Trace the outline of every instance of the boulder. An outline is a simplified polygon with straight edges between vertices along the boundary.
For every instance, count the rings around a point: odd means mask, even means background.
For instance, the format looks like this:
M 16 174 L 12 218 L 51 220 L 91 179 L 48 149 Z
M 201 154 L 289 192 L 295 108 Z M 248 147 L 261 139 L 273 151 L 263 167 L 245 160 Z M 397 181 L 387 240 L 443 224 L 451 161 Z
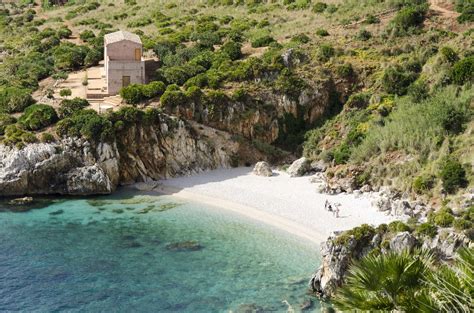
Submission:
M 375 206 L 378 210 L 382 212 L 389 211 L 392 209 L 392 205 L 390 199 L 384 195 L 373 202 L 372 205 Z
M 13 199 L 8 202 L 11 205 L 23 205 L 28 204 L 33 202 L 33 198 L 31 197 L 22 197 L 24 198 L 19 198 Z
M 290 176 L 291 177 L 298 177 L 302 176 L 307 173 L 310 168 L 310 164 L 309 160 L 304 157 L 301 158 L 293 162 L 287 170 L 287 172 Z
M 416 238 L 407 231 L 399 233 L 390 241 L 390 249 L 394 251 L 399 252 L 406 250 L 410 250 L 410 251 L 414 248 L 417 243 L 417 242 Z
M 268 163 L 264 161 L 263 161 L 256 163 L 255 168 L 254 166 L 253 172 L 255 175 L 260 176 L 269 177 L 273 175 L 272 169 Z
M 326 171 L 327 167 L 327 166 L 324 161 L 320 160 L 316 161 L 311 162 L 310 166 L 310 170 L 317 173 L 324 172 Z

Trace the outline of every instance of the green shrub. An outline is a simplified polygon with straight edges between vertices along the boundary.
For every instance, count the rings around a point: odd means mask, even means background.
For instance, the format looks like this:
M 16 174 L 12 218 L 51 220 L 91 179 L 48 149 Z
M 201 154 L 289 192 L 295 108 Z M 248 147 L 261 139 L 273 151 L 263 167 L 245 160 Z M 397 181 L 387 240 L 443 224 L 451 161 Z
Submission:
M 443 57 L 450 63 L 458 62 L 459 58 L 457 54 L 452 47 L 445 46 L 441 48 L 440 52 Z
M 370 241 L 371 241 L 376 232 L 376 230 L 371 226 L 367 224 L 362 224 L 362 225 L 354 228 L 350 230 L 344 232 L 340 235 L 335 238 L 335 244 L 339 244 L 346 245 L 349 241 L 352 235 L 359 245 L 364 246 Z
M 61 97 L 67 97 L 72 95 L 72 93 L 71 89 L 67 88 L 63 89 L 61 89 L 59 93 Z
M 388 230 L 393 233 L 403 232 L 408 231 L 410 231 L 410 227 L 404 223 L 400 221 L 395 221 L 388 224 Z
M 452 79 L 456 84 L 461 85 L 466 84 L 464 83 L 474 82 L 474 56 L 470 56 L 463 59 L 455 63 L 452 69 L 452 74 L 451 72 Z
M 169 85 L 166 90 L 160 98 L 160 100 L 161 106 L 173 108 L 179 105 L 184 105 L 186 104 L 188 100 L 185 94 L 175 85 Z
M 333 153 L 334 162 L 337 164 L 345 164 L 349 160 L 351 155 L 351 151 L 350 147 L 346 143 L 342 143 L 342 144 L 335 149 L 334 149 L 332 153 Z
M 12 116 L 6 113 L 0 113 L 0 136 L 4 134 L 5 128 L 9 125 L 16 123 L 16 119 Z
M 358 39 L 362 41 L 366 41 L 373 37 L 371 32 L 366 30 L 367 29 L 361 29 L 358 33 L 356 37 Z
M 346 63 L 336 67 L 336 72 L 338 76 L 345 78 L 351 78 L 354 74 L 354 70 L 351 63 Z
M 85 31 L 81 32 L 79 36 L 81 40 L 85 41 L 83 42 L 88 42 L 92 39 L 95 38 L 95 35 L 93 31 L 89 30 L 83 30 Z
M 296 35 L 291 38 L 291 41 L 296 43 L 303 44 L 310 42 L 310 39 L 306 34 L 302 33 L 301 33 Z
M 427 83 L 424 79 L 418 79 L 408 87 L 407 92 L 408 90 L 408 95 L 411 97 L 414 102 L 419 102 L 425 100 L 429 95 L 429 87 Z
M 41 134 L 40 141 L 44 143 L 50 143 L 55 141 L 55 137 L 51 134 L 47 132 Z
M 166 87 L 164 83 L 160 81 L 154 81 L 142 86 L 142 90 L 143 96 L 150 99 L 151 98 L 157 97 L 161 96 L 164 92 Z
M 58 110 L 58 114 L 60 118 L 63 118 L 71 116 L 76 112 L 81 110 L 86 107 L 89 106 L 89 102 L 85 99 L 76 97 L 72 99 L 65 99 L 61 101 L 60 106 Z
M 83 110 L 75 112 L 71 117 L 63 119 L 57 123 L 56 132 L 60 137 L 79 137 L 81 136 L 87 139 L 106 141 L 113 139 L 114 135 L 112 124 L 108 119 L 99 115 L 95 110 Z
M 401 68 L 395 67 L 388 67 L 384 72 L 382 79 L 382 86 L 385 91 L 392 94 L 400 95 L 404 95 L 407 91 L 408 86 L 413 82 L 416 77 L 411 73 L 406 71 Z
M 84 65 L 84 60 L 87 54 L 90 49 L 85 46 L 80 46 L 67 42 L 65 42 L 54 48 L 53 55 L 54 65 L 56 69 L 61 70 L 74 70 L 79 68 Z
M 313 5 L 312 10 L 312 12 L 317 13 L 323 13 L 326 9 L 328 7 L 326 3 L 322 2 L 317 2 Z
M 42 104 L 36 104 L 28 107 L 24 112 L 19 119 L 19 124 L 25 128 L 29 130 L 37 130 L 51 125 L 57 121 L 58 117 L 54 108 L 48 105 Z
M 470 229 L 472 229 L 473 225 L 474 224 L 470 221 L 462 218 L 458 218 L 454 220 L 453 225 L 454 228 L 459 231 Z
M 431 223 L 423 223 L 416 226 L 415 231 L 418 234 L 427 236 L 431 238 L 435 237 L 437 233 L 437 227 L 435 226 Z
M 242 56 L 241 48 L 242 46 L 240 43 L 232 41 L 227 41 L 229 42 L 224 43 L 221 48 L 221 51 L 225 53 L 229 56 L 231 60 L 236 60 L 241 58 Z
M 366 17 L 365 22 L 364 20 L 365 24 L 376 24 L 380 23 L 380 19 L 378 17 L 371 14 L 368 14 Z
M 428 7 L 425 5 L 420 5 L 416 6 L 410 6 L 402 8 L 396 15 L 390 23 L 389 28 L 394 34 L 399 35 L 405 34 L 412 29 L 420 27 L 423 23 Z
M 319 48 L 317 56 L 318 58 L 321 62 L 325 62 L 329 61 L 329 59 L 335 55 L 335 50 L 331 45 L 327 44 L 322 44 Z
M 37 141 L 35 135 L 22 129 L 17 126 L 17 124 L 12 124 L 5 127 L 5 137 L 3 141 L 4 144 L 9 145 L 15 145 L 19 148 L 24 147 L 22 146 L 26 143 L 33 143 Z
M 259 37 L 258 37 L 251 41 L 251 45 L 253 48 L 264 47 L 269 45 L 274 42 L 275 42 L 275 39 L 269 35 L 263 35 Z
M 20 112 L 30 105 L 34 103 L 30 90 L 26 89 L 19 88 L 13 87 L 0 87 L 0 113 L 4 112 L 5 113 L 11 113 Z
M 315 34 L 321 37 L 325 37 L 330 35 L 329 34 L 328 31 L 322 28 L 318 28 L 320 29 L 317 29 L 315 33 L 317 33 Z
M 463 167 L 461 163 L 455 159 L 451 157 L 444 160 L 441 165 L 439 174 L 442 181 L 444 190 L 449 193 L 453 193 L 456 192 L 458 188 L 464 187 L 467 185 L 466 172 Z
M 125 87 L 120 90 L 120 96 L 124 99 L 127 104 L 137 104 L 144 99 L 143 90 L 142 91 L 142 86 L 137 84 L 130 84 L 129 86 Z
M 433 220 L 435 224 L 441 227 L 450 227 L 454 221 L 454 217 L 451 210 L 448 208 L 443 208 L 436 212 L 433 216 Z
M 432 176 L 423 175 L 415 178 L 412 184 L 413 191 L 417 193 L 418 194 L 422 194 L 428 191 L 433 187 L 434 183 L 434 177 Z

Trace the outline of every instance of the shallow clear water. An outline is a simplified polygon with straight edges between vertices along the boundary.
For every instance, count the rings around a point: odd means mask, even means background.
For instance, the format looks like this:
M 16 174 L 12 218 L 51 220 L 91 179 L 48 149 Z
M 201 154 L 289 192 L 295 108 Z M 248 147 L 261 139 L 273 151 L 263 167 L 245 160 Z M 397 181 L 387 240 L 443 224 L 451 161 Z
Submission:
M 222 210 L 184 202 L 175 198 L 123 192 L 113 196 L 84 199 L 71 199 L 35 205 L 39 208 L 19 213 L 8 210 L 5 204 L 0 203 L 0 311 L 75 312 L 147 312 L 168 311 L 191 312 L 237 312 L 259 307 L 266 311 L 286 311 L 287 306 L 281 302 L 286 299 L 297 311 L 303 302 L 313 299 L 312 311 L 319 311 L 319 303 L 307 294 L 307 282 L 312 272 L 319 265 L 318 249 L 312 244 L 254 221 Z

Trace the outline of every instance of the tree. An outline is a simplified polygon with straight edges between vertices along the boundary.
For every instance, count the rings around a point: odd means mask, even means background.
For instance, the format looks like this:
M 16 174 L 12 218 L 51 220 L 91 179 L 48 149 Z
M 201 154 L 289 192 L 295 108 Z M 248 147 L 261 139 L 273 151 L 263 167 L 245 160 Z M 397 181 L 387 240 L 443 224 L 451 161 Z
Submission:
M 444 160 L 441 166 L 440 172 L 440 176 L 443 184 L 443 188 L 449 193 L 454 193 L 458 188 L 463 187 L 467 184 L 466 172 L 460 162 L 452 158 L 448 158 Z

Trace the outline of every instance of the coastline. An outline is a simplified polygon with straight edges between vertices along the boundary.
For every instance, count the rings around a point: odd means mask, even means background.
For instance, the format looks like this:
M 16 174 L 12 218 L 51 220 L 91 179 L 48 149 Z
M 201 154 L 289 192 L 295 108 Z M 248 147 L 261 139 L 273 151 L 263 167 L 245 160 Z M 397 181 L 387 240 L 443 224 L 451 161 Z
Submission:
M 273 177 L 263 177 L 254 175 L 251 168 L 241 167 L 230 169 L 220 169 L 184 177 L 173 178 L 149 184 L 138 183 L 133 185 L 136 189 L 150 191 L 177 197 L 185 200 L 197 202 L 237 213 L 277 228 L 319 245 L 329 237 L 333 232 L 347 230 L 365 223 L 373 225 L 377 225 L 390 222 L 398 218 L 389 216 L 372 207 L 371 203 L 378 195 L 374 193 L 357 195 L 347 194 L 332 195 L 322 194 L 317 191 L 318 184 L 311 182 L 312 176 L 290 177 L 284 172 L 277 171 Z M 338 218 L 324 208 L 324 204 L 327 199 L 331 204 L 340 203 L 340 217 Z

